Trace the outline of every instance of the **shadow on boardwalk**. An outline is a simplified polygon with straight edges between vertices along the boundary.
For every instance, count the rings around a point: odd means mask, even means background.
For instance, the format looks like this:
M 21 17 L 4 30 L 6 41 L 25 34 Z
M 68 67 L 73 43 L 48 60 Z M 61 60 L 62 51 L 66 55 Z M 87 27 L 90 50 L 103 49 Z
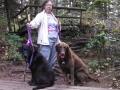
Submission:
M 0 90 L 32 90 L 33 86 L 30 86 L 26 83 L 28 82 L 22 82 L 10 81 L 6 81 L 0 80 Z M 46 89 L 38 89 L 41 90 L 108 90 L 110 89 L 102 88 L 98 88 L 88 87 L 74 86 L 60 85 L 53 85 L 55 86 L 44 88 Z M 113 90 L 117 90 L 119 89 L 115 89 Z

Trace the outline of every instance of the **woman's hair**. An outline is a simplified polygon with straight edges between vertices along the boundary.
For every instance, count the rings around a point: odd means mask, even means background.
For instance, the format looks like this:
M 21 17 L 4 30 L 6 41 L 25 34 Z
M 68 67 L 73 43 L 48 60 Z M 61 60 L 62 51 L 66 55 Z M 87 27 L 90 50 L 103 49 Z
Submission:
M 48 3 L 50 1 L 53 3 L 52 0 L 45 0 L 44 1 L 42 4 L 41 9 L 44 10 L 45 8 L 46 3 Z M 52 4 L 52 8 L 53 10 L 53 6 Z

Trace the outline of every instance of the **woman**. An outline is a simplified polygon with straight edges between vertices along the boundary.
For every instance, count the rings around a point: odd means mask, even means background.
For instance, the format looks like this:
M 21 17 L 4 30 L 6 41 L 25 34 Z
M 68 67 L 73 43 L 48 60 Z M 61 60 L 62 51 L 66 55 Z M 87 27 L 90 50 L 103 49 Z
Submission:
M 42 12 L 38 13 L 34 19 L 29 23 L 27 23 L 27 26 L 31 27 L 32 29 L 37 28 L 38 28 L 38 36 L 37 43 L 40 44 L 40 54 L 41 52 L 43 56 L 49 61 L 51 66 L 54 68 L 54 64 L 56 60 L 56 51 L 55 47 L 56 43 L 60 42 L 59 36 L 58 34 L 60 31 L 58 27 L 60 27 L 60 25 L 57 19 L 52 12 L 53 6 L 52 1 L 50 0 L 45 0 L 42 5 Z

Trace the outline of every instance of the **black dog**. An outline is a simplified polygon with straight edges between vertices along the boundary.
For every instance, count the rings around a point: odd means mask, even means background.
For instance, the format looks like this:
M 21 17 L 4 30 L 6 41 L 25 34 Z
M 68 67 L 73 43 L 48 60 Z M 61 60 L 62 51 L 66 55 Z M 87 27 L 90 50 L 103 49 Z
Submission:
M 55 77 L 54 71 L 53 70 L 49 63 L 44 57 L 43 55 L 36 50 L 35 50 L 33 54 L 33 56 L 31 64 L 29 67 L 31 71 L 32 77 L 30 82 L 28 82 L 30 86 L 36 86 L 36 87 L 32 89 L 34 90 L 40 89 L 42 88 L 49 87 L 53 85 L 54 85 Z M 32 47 L 31 45 L 27 46 L 29 45 L 23 45 L 20 47 L 20 51 L 25 59 L 27 59 L 27 62 L 30 63 L 30 59 L 32 54 Z

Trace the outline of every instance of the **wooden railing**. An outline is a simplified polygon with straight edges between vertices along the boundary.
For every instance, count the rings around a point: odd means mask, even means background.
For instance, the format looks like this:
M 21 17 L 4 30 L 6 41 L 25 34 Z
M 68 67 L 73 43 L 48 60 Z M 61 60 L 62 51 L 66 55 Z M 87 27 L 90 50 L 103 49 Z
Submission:
M 41 6 L 39 5 L 27 5 L 20 11 L 18 12 L 20 13 L 18 13 L 13 17 L 10 19 L 10 22 L 12 22 L 12 26 L 13 24 L 12 29 L 10 32 L 15 32 L 20 34 L 26 31 L 25 29 L 25 25 L 29 20 L 28 21 L 29 18 L 28 18 L 30 14 L 30 18 L 32 20 L 35 16 L 36 14 L 40 12 L 40 10 Z M 82 25 L 81 26 L 82 22 L 81 24 L 82 20 L 82 12 L 85 11 L 86 11 L 86 9 L 74 7 L 56 7 L 55 5 L 54 10 L 56 10 L 56 11 L 61 9 L 65 10 L 69 10 L 78 11 L 80 12 L 80 15 L 74 16 L 64 16 L 56 15 L 57 18 L 66 18 L 77 19 L 78 20 L 79 18 L 79 23 L 74 25 L 81 27 Z M 70 24 L 63 23 L 60 25 L 65 26 L 69 26 Z M 35 11 L 36 9 L 36 13 Z

